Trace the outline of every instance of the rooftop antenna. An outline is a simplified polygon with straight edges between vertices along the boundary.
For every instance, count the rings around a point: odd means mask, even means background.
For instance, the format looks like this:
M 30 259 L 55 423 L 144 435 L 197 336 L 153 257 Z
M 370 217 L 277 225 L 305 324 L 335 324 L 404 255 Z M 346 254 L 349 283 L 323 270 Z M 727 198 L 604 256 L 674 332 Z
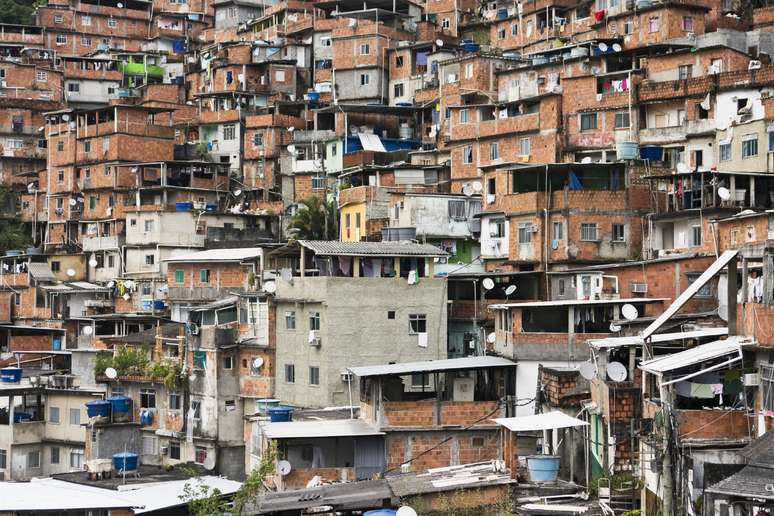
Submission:
M 276 292 L 276 282 L 272 281 L 271 281 L 264 283 L 263 288 L 264 291 L 268 293 L 272 294 Z

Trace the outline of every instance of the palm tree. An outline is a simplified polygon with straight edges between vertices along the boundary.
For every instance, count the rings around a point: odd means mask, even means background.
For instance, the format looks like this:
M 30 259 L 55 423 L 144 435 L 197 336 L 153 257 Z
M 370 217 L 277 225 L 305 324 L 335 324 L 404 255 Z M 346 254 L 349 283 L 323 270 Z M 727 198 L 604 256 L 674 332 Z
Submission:
M 288 225 L 288 229 L 292 239 L 319 240 L 335 240 L 337 237 L 336 210 L 333 202 L 325 203 L 319 196 L 310 196 L 301 202 L 296 212 L 292 217 Z

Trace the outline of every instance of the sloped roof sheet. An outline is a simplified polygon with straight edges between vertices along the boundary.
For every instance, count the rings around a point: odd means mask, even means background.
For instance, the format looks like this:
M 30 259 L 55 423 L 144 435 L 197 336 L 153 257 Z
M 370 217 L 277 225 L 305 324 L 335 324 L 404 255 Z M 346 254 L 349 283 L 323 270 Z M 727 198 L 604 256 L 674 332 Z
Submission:
M 558 411 L 518 417 L 500 418 L 493 419 L 491 420 L 513 432 L 545 430 L 583 426 L 588 426 L 587 422 L 570 416 Z
M 381 257 L 446 257 L 448 253 L 430 244 L 421 244 L 409 241 L 371 242 L 320 241 L 308 240 L 299 240 L 298 243 L 318 255 L 362 256 Z
M 169 262 L 213 262 L 217 261 L 236 262 L 259 257 L 263 251 L 259 248 L 252 247 L 248 248 L 239 248 L 213 249 L 191 253 L 186 253 L 174 254 L 162 261 Z
M 30 275 L 37 280 L 48 281 L 54 281 L 55 277 L 52 270 L 48 263 L 44 262 L 32 262 L 28 264 L 28 270 Z
M 475 369 L 502 367 L 515 367 L 516 363 L 502 357 L 488 356 L 471 357 L 390 364 L 370 366 L 351 367 L 347 369 L 358 377 L 364 377 L 398 375 L 403 375 L 415 373 L 423 373 Z
M 741 346 L 746 343 L 742 338 L 736 336 L 732 336 L 727 339 L 716 341 L 679 352 L 663 356 L 650 360 L 641 363 L 640 369 L 655 374 L 661 374 L 666 373 L 721 357 L 726 355 L 737 354 L 741 352 Z
M 343 420 L 311 421 L 298 421 L 269 423 L 262 428 L 266 436 L 271 439 L 340 437 L 385 435 L 384 433 L 360 419 L 345 419 Z

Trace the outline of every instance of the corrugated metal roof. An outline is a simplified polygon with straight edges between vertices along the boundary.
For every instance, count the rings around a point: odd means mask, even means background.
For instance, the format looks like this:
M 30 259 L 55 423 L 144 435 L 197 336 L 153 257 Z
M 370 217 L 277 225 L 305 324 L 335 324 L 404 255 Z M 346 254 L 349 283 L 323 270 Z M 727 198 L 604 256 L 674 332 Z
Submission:
M 209 262 L 216 261 L 237 262 L 253 258 L 260 257 L 262 251 L 260 248 L 252 247 L 250 248 L 239 248 L 213 249 L 191 253 L 183 252 L 176 254 L 164 259 L 165 262 Z
M 774 500 L 774 492 L 771 491 L 772 479 L 772 470 L 768 467 L 764 467 L 751 465 L 745 467 L 740 471 L 721 481 L 705 489 L 708 493 L 729 495 L 735 497 L 748 497 L 766 500 Z
M 728 335 L 728 327 L 714 327 L 691 331 L 670 333 L 658 334 L 651 336 L 650 343 L 660 343 L 678 340 L 699 338 L 704 337 L 716 337 Z M 622 337 L 613 337 L 601 339 L 588 340 L 590 346 L 597 349 L 614 348 L 629 346 L 643 345 L 645 340 L 638 336 L 626 336 Z
M 448 253 L 430 244 L 421 244 L 409 241 L 365 242 L 325 241 L 299 240 L 298 243 L 318 255 L 359 256 L 384 257 L 446 257 Z
M 346 420 L 306 421 L 268 423 L 263 427 L 263 431 L 267 438 L 272 439 L 307 438 L 341 437 L 354 436 L 367 436 L 384 435 L 384 433 L 360 419 L 350 419 Z
M 54 281 L 55 277 L 48 263 L 44 262 L 32 262 L 28 264 L 28 271 L 31 276 L 37 280 L 48 281 Z
M 49 478 L 33 480 L 29 482 L 0 482 L 0 506 L 4 512 L 45 512 L 49 511 L 60 512 L 68 511 L 101 510 L 143 507 L 142 501 L 135 501 L 115 491 L 100 488 L 81 485 Z
M 519 308 L 551 307 L 572 306 L 601 305 L 618 304 L 632 304 L 651 303 L 664 302 L 668 298 L 625 298 L 621 299 L 591 300 L 568 300 L 540 301 L 513 303 L 492 304 L 489 308 L 496 309 Z
M 144 485 L 140 484 L 128 485 L 126 491 L 119 487 L 119 496 L 134 502 L 138 506 L 144 506 L 144 509 L 134 510 L 134 514 L 142 514 L 148 512 L 166 509 L 179 506 L 186 505 L 185 501 L 180 498 L 184 493 L 186 484 L 198 490 L 201 485 L 207 486 L 212 490 L 217 489 L 224 496 L 232 495 L 241 487 L 242 483 L 216 476 L 202 476 L 197 479 L 168 481 Z
M 516 363 L 501 357 L 487 356 L 471 357 L 391 364 L 369 366 L 351 367 L 347 369 L 358 377 L 366 377 L 396 375 L 404 375 L 423 372 L 425 373 L 446 371 L 506 367 L 515 367 Z
M 63 292 L 106 292 L 111 289 L 87 282 L 69 282 L 67 283 L 63 283 L 52 285 L 43 285 L 42 288 L 48 291 Z
M 585 421 L 578 419 L 558 411 L 517 417 L 491 419 L 496 423 L 514 432 L 534 431 L 585 426 L 589 425 Z
M 701 363 L 727 355 L 736 354 L 740 354 L 742 345 L 751 343 L 740 337 L 732 336 L 725 340 L 721 340 L 702 345 L 676 353 L 663 356 L 650 360 L 642 362 L 639 367 L 643 370 L 655 374 L 661 374 L 677 370 L 682 368 Z

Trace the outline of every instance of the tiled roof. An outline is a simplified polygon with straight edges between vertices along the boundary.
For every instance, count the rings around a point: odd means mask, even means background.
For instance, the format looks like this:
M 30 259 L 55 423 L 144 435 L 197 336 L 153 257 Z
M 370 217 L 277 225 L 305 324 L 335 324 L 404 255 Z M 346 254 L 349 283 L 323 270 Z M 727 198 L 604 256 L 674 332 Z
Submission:
M 394 257 L 442 257 L 449 256 L 446 252 L 430 244 L 421 244 L 409 241 L 371 242 L 320 241 L 304 240 L 298 240 L 299 244 L 308 249 L 312 250 L 315 254 L 323 256 L 328 255 L 353 256 Z

